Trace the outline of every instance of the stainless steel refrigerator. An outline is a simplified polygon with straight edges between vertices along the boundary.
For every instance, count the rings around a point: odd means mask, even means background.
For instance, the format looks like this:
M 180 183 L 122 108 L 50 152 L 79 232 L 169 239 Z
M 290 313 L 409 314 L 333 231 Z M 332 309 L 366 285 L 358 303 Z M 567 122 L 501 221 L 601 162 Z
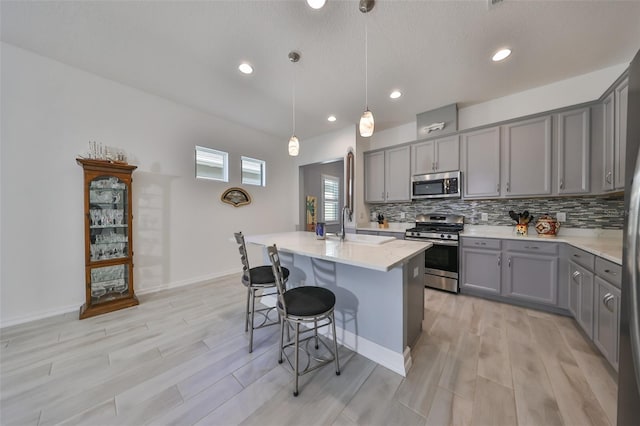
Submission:
M 625 193 L 625 217 L 621 306 L 619 355 L 618 396 L 618 414 L 617 421 L 619 426 L 640 425 L 640 260 L 640 240 L 639 236 L 640 228 L 640 109 L 640 50 L 631 63 L 629 72 L 627 130 Z

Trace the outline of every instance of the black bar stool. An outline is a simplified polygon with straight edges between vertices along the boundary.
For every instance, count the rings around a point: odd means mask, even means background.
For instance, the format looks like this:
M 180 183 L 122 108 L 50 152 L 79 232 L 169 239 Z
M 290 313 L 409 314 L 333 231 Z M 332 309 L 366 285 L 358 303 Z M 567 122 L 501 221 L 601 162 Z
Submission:
M 281 267 L 276 245 L 267 247 L 269 257 L 271 261 L 278 293 L 278 301 L 277 306 L 281 320 L 279 362 L 283 363 L 283 353 L 290 365 L 292 364 L 283 349 L 293 346 L 295 352 L 293 368 L 295 376 L 294 396 L 298 396 L 298 377 L 334 361 L 336 375 L 340 375 L 334 313 L 335 301 L 336 301 L 334 293 L 324 287 L 310 286 L 302 286 L 286 290 L 284 274 L 285 268 Z M 318 364 L 311 366 L 310 362 L 311 354 L 306 351 L 310 358 L 306 368 L 301 372 L 299 368 L 299 354 L 300 344 L 308 341 L 315 338 L 315 349 L 319 349 L 320 342 L 332 356 L 320 358 L 314 357 Z M 333 335 L 333 351 L 323 340 L 318 338 L 318 329 L 327 326 L 331 326 Z M 294 337 L 292 341 L 288 335 L 288 341 L 284 343 L 284 327 L 294 327 Z M 306 329 L 300 331 L 300 325 L 306 325 Z M 307 337 L 299 338 L 306 333 L 310 333 Z
M 247 288 L 247 297 L 245 319 L 245 332 L 250 331 L 249 353 L 253 351 L 253 330 L 278 324 L 280 319 L 269 321 L 268 314 L 276 307 L 268 307 L 255 310 L 255 299 L 264 296 L 273 295 L 277 295 L 277 289 L 272 267 L 268 265 L 250 268 L 244 237 L 242 232 L 234 233 L 236 241 L 239 246 L 239 250 L 243 267 L 243 272 L 241 280 L 242 284 Z M 262 321 L 256 326 L 254 322 L 254 317 L 256 312 L 263 316 Z M 284 282 L 288 279 L 289 273 L 288 269 L 282 267 L 282 274 Z

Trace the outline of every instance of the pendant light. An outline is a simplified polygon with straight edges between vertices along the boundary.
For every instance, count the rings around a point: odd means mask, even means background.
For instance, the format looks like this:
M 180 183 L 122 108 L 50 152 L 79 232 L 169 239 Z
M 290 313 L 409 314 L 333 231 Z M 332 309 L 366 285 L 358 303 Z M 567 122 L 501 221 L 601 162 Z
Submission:
M 289 141 L 288 148 L 288 152 L 290 156 L 298 156 L 299 152 L 299 141 L 295 133 L 295 73 L 294 71 L 293 86 L 292 96 L 293 102 L 292 112 L 293 120 L 293 126 L 292 135 Z M 293 51 L 291 51 L 288 56 L 289 60 L 294 63 L 298 62 L 300 58 L 300 53 Z
M 374 118 L 372 113 L 368 107 L 368 40 L 367 21 L 365 17 L 365 110 L 360 119 L 359 125 L 359 129 L 361 137 L 371 137 L 374 131 Z M 362 13 L 367 13 L 373 9 L 376 0 L 360 0 L 359 9 Z

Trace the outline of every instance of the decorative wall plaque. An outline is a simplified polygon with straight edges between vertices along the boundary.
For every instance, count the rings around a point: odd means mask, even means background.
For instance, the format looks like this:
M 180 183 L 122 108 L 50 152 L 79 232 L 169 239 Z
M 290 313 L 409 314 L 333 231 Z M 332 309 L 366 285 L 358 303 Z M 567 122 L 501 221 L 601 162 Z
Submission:
M 222 194 L 221 199 L 222 202 L 230 204 L 236 207 L 249 204 L 251 203 L 251 198 L 249 194 L 243 189 L 238 187 L 233 187 L 228 189 Z

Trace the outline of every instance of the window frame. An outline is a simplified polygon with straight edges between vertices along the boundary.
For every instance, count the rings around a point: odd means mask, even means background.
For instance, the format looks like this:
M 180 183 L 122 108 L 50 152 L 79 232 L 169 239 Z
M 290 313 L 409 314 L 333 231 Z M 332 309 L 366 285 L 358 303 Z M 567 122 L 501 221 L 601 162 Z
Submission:
M 196 145 L 195 148 L 195 157 L 194 172 L 195 178 L 205 180 L 221 182 L 229 182 L 229 155 L 227 152 L 207 147 Z M 198 172 L 198 164 L 215 170 L 215 166 L 210 166 L 201 161 L 199 163 L 199 153 L 213 155 L 219 155 L 222 160 L 222 177 L 219 178 L 211 176 L 201 175 Z
M 241 183 L 244 185 L 251 185 L 255 186 L 266 187 L 266 161 L 246 156 L 241 156 L 240 166 L 241 176 Z M 258 164 L 260 165 L 260 183 L 258 184 L 250 182 L 245 182 L 245 175 L 244 164 L 245 162 L 249 163 Z
M 341 186 L 341 181 L 340 177 L 326 174 L 321 174 L 321 185 L 322 205 L 322 209 L 323 219 L 326 224 L 340 224 L 340 208 Z M 335 200 L 326 198 L 325 183 L 327 181 L 332 181 L 336 182 L 337 192 Z M 336 209 L 336 215 L 335 220 L 327 220 L 326 213 L 327 203 L 335 203 Z

